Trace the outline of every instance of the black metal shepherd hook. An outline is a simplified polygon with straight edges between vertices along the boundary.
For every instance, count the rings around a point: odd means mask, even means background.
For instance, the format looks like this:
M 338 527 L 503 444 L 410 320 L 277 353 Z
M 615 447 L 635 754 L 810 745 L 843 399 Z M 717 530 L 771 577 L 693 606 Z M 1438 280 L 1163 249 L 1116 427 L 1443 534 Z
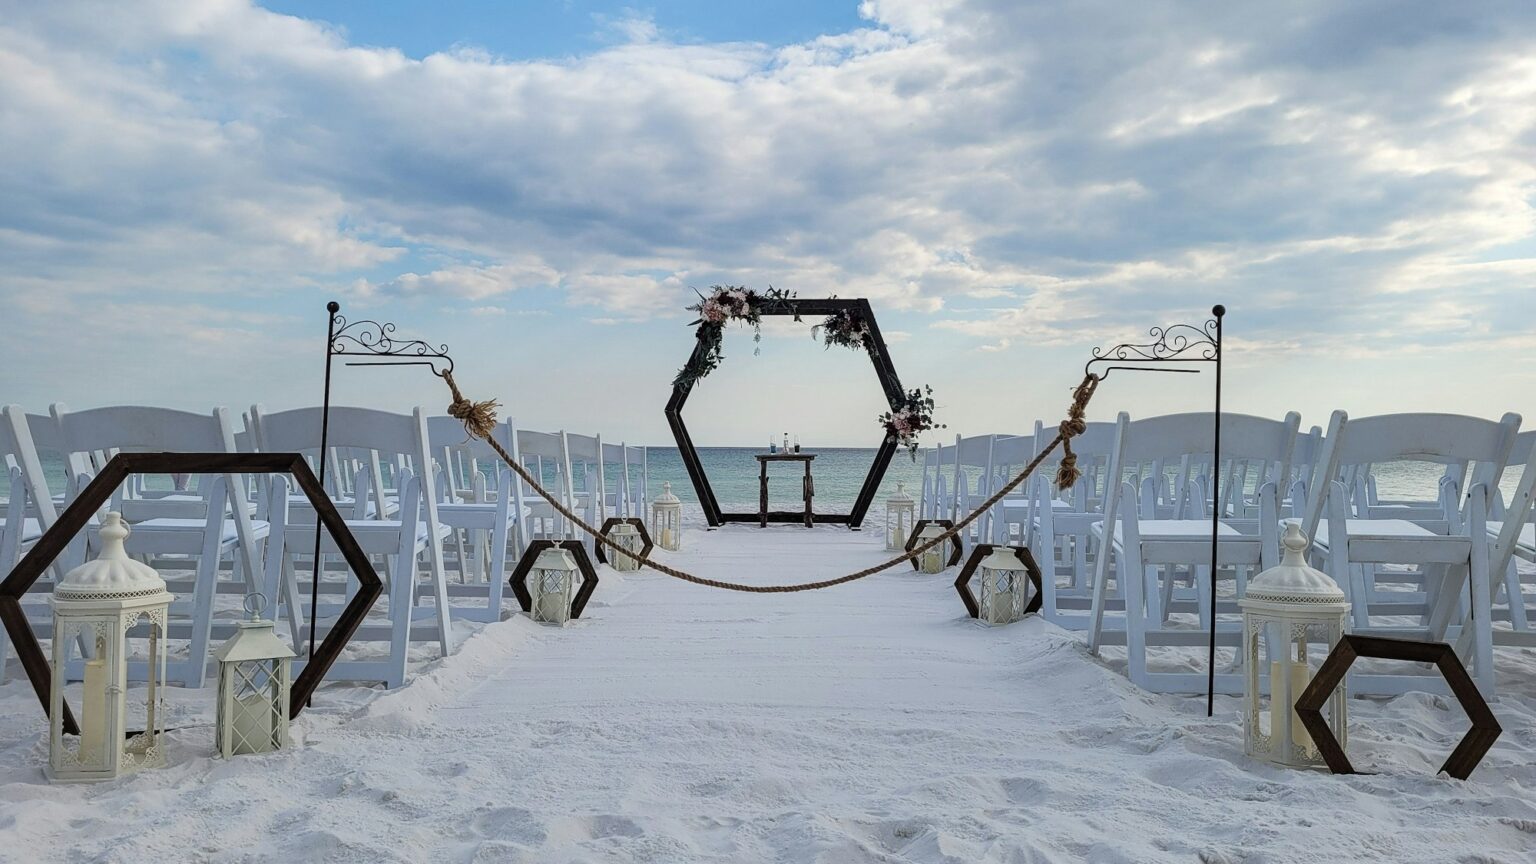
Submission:
M 1093 357 L 1085 366 L 1085 373 L 1096 373 L 1102 381 L 1114 370 L 1153 372 L 1198 373 L 1199 368 L 1181 368 L 1156 364 L 1215 364 L 1213 455 L 1211 465 L 1211 522 L 1210 608 L 1211 614 L 1208 665 L 1207 717 L 1213 716 L 1216 637 L 1216 585 L 1221 507 L 1220 498 L 1222 363 L 1222 330 L 1225 307 L 1218 304 L 1211 309 L 1212 318 L 1200 326 L 1181 324 L 1152 328 L 1149 332 L 1153 339 L 1150 343 L 1125 343 L 1106 349 L 1094 348 Z M 1118 482 L 1118 478 L 1109 478 L 1109 482 Z
M 349 366 L 426 366 L 440 378 L 454 369 L 446 344 L 435 347 L 422 340 L 403 340 L 395 338 L 395 324 L 366 320 L 348 322 L 340 313 L 340 303 L 331 300 L 326 307 L 329 315 L 323 392 L 319 466 L 318 475 L 323 486 L 327 476 L 328 430 L 333 358 L 339 356 L 373 358 L 347 362 Z M 320 570 L 321 526 L 317 525 L 314 546 L 308 655 L 313 658 L 316 636 Z

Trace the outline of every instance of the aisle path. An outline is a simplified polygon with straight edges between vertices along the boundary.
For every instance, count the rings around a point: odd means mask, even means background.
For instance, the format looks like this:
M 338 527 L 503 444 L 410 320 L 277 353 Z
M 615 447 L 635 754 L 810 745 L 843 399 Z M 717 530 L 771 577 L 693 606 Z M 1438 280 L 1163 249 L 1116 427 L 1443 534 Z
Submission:
M 327 688 L 297 728 L 297 748 L 282 755 L 226 761 L 210 758 L 207 727 L 177 732 L 168 768 L 96 788 L 50 787 L 40 777 L 35 701 L 19 684 L 6 686 L 0 769 L 0 861 L 671 862 L 1002 862 L 1518 861 L 1536 842 L 1531 699 L 1505 698 L 1506 738 L 1469 785 L 1428 776 L 1460 731 L 1460 717 L 1433 697 L 1406 696 L 1367 721 L 1362 759 L 1385 752 L 1398 768 L 1393 776 L 1340 778 L 1268 768 L 1243 759 L 1232 699 L 1209 722 L 1202 700 L 1148 696 L 1085 654 L 1079 639 L 1038 620 L 990 630 L 964 618 L 948 574 L 929 578 L 905 569 L 838 588 L 796 595 L 741 594 L 701 588 L 653 574 L 606 578 L 582 622 L 550 629 L 518 617 L 486 628 L 402 689 L 366 702 L 359 688 Z M 691 547 L 671 560 L 702 573 L 737 580 L 802 581 L 853 571 L 881 558 L 878 537 L 830 529 L 745 528 L 688 534 Z

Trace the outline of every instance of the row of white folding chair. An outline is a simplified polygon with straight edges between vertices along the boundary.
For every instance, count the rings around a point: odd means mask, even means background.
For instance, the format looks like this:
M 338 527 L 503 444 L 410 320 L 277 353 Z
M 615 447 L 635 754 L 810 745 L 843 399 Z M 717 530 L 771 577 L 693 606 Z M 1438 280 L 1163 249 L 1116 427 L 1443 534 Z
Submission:
M 347 526 L 365 553 L 381 560 L 387 588 L 384 602 L 374 606 L 386 619 L 383 623 L 365 622 L 354 634 L 350 643 L 386 643 L 385 659 L 347 659 L 334 663 L 326 677 L 337 680 L 380 681 L 391 688 L 404 682 L 410 642 L 437 641 L 442 657 L 453 652 L 453 638 L 442 542 L 450 532 L 439 517 L 425 415 L 419 406 L 409 415 L 354 407 L 331 407 L 327 440 L 334 448 L 367 454 L 367 469 L 360 474 Z M 303 587 L 320 594 L 316 639 L 322 638 L 358 587 L 350 571 L 342 581 L 326 580 L 326 563 L 340 554 L 328 532 L 320 531 L 320 584 L 302 583 L 297 577 L 299 559 L 309 557 L 307 569 L 314 569 L 315 514 L 306 502 L 287 496 L 291 514 L 283 546 L 288 618 L 302 623 L 314 598 L 301 596 Z M 301 452 L 312 460 L 318 458 L 321 408 L 307 408 L 271 413 L 253 405 L 254 431 L 263 452 Z M 398 494 L 394 497 L 385 494 L 381 463 L 389 463 Z M 418 592 L 418 561 L 426 564 L 424 592 Z M 429 609 L 419 604 L 422 595 L 434 601 Z
M 459 579 L 448 583 L 448 595 L 456 600 L 451 610 L 453 617 L 490 622 L 500 620 L 507 566 L 515 539 L 511 470 L 501 467 L 500 458 L 485 440 L 467 435 L 461 420 L 444 416 L 428 418 L 428 432 L 433 451 L 445 468 L 439 471 L 436 487 L 439 517 L 452 532 L 452 542 Z M 501 441 L 509 441 L 511 424 L 502 420 L 492 434 Z
M 641 518 L 645 516 L 645 503 L 648 499 L 646 485 L 647 460 L 645 447 L 630 446 L 625 443 L 615 444 L 603 443 L 603 462 L 618 467 L 620 473 L 612 479 L 614 490 L 606 494 L 605 505 L 613 515 L 626 518 Z M 633 477 L 633 471 L 638 468 L 639 478 Z
M 921 495 L 919 508 L 920 518 L 934 519 L 946 517 L 949 485 L 944 481 L 944 466 L 954 463 L 954 445 L 939 445 L 924 451 Z
M 1500 421 L 1446 414 L 1396 414 L 1350 420 L 1344 411 L 1333 414 L 1314 481 L 1301 500 L 1302 524 L 1326 570 L 1344 588 L 1352 603 L 1353 632 L 1395 635 L 1434 640 L 1453 638 L 1480 689 L 1491 698 L 1495 687 L 1492 651 L 1490 553 L 1487 524 L 1487 506 L 1512 449 L 1522 418 L 1508 413 Z M 1407 512 L 1365 506 L 1345 482 L 1352 468 L 1357 479 L 1364 466 L 1405 460 L 1446 464 L 1438 508 L 1416 506 Z M 1354 692 L 1392 694 L 1414 689 L 1446 689 L 1437 676 L 1351 674 Z M 1382 583 L 1395 583 L 1401 590 L 1383 590 Z M 1414 625 L 1389 619 L 1415 617 Z M 1474 466 L 1464 490 L 1460 480 Z
M 1206 645 L 1214 627 L 1219 645 L 1235 648 L 1239 643 L 1241 622 L 1229 620 L 1248 574 L 1278 559 L 1278 510 L 1271 493 L 1260 492 L 1265 515 L 1255 520 L 1222 517 L 1216 547 L 1218 572 L 1212 572 L 1211 501 L 1202 477 L 1190 477 L 1174 512 L 1161 507 L 1156 491 L 1160 478 L 1143 476 L 1139 487 L 1131 482 L 1112 483 L 1140 464 L 1169 464 L 1188 454 L 1211 454 L 1213 446 L 1213 414 L 1205 413 L 1170 415 L 1133 422 L 1122 412 L 1117 420 L 1115 441 L 1108 466 L 1102 520 L 1090 528 L 1101 545 L 1093 577 L 1089 627 L 1089 648 L 1096 653 L 1103 644 L 1125 644 L 1129 678 L 1140 687 L 1157 692 L 1203 693 L 1207 682 L 1204 674 L 1154 671 L 1148 653 L 1149 647 Z M 1287 476 L 1299 417 L 1293 412 L 1280 421 L 1231 413 L 1221 415 L 1222 459 L 1276 463 L 1278 476 Z M 1211 605 L 1210 580 L 1224 577 L 1228 567 L 1236 585 L 1229 599 Z M 1217 690 L 1241 693 L 1241 674 L 1217 675 Z M 1108 585 L 1113 577 L 1123 601 L 1122 613 L 1110 616 Z M 1173 620 L 1176 613 L 1195 613 L 1195 622 Z

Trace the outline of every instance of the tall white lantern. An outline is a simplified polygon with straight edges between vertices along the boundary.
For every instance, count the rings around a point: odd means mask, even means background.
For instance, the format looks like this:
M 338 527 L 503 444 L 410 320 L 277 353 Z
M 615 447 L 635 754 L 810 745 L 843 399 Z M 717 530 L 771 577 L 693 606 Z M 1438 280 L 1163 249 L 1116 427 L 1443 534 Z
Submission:
M 52 599 L 54 624 L 51 661 L 49 779 L 60 782 L 98 781 L 164 764 L 164 708 L 161 687 L 165 675 L 167 610 L 172 598 L 162 578 L 152 568 L 129 558 L 123 544 L 130 531 L 118 512 L 108 512 L 100 530 L 102 549 L 97 559 L 70 570 L 55 586 Z M 147 679 L 143 702 L 130 704 L 128 686 L 129 630 L 146 618 L 148 627 Z M 63 706 L 65 685 L 75 661 L 83 661 L 83 682 L 80 698 L 71 703 L 80 733 L 79 738 L 65 739 Z
M 289 746 L 289 725 L 291 661 L 296 654 L 276 636 L 272 621 L 262 619 L 259 614 L 266 602 L 259 592 L 247 598 L 246 607 L 251 616 L 250 620 L 240 622 L 234 635 L 218 649 L 218 699 L 216 713 L 216 734 L 219 753 L 226 759 L 234 755 L 266 753 Z
M 621 522 L 613 525 L 607 536 L 617 545 L 635 556 L 639 555 L 644 547 L 644 543 L 638 529 L 633 524 Z M 623 554 L 615 549 L 610 548 L 605 553 L 610 565 L 617 571 L 634 571 L 639 569 L 638 558 Z
M 917 559 L 917 563 L 919 571 L 926 574 L 938 574 L 946 568 L 946 554 L 948 542 L 938 544 L 921 553 Z M 948 530 L 942 525 L 935 523 L 929 523 L 922 528 L 918 535 L 914 548 L 920 547 L 942 536 Z
M 1307 565 L 1304 555 L 1310 543 L 1297 524 L 1290 523 L 1282 536 L 1283 558 L 1279 566 L 1264 571 L 1248 582 L 1244 598 L 1238 602 L 1243 611 L 1245 683 L 1244 740 L 1246 754 L 1282 765 L 1305 767 L 1326 764 L 1293 707 L 1315 673 L 1311 660 L 1321 661 L 1341 639 L 1350 606 L 1342 590 L 1328 575 Z M 1347 742 L 1346 688 L 1341 683 L 1324 706 L 1324 717 L 1342 748 Z M 1314 655 L 1312 646 L 1322 646 Z
M 1013 550 L 1005 546 L 996 546 L 980 564 L 978 576 L 981 581 L 979 604 L 980 610 L 979 618 L 990 625 L 999 625 L 1012 623 L 1023 618 L 1026 606 L 1029 581 L 1027 571 Z
M 681 547 L 681 520 L 682 506 L 680 500 L 671 493 L 670 483 L 664 483 L 662 494 L 654 500 L 651 510 L 651 533 L 660 547 L 672 551 L 679 551 Z
M 570 618 L 575 583 L 579 575 L 577 564 L 569 551 L 559 547 L 551 547 L 540 552 L 525 581 L 531 597 L 530 616 L 534 621 L 564 625 Z
M 904 549 L 914 523 L 916 503 L 912 497 L 904 491 L 904 483 L 898 482 L 897 491 L 886 499 L 886 550 Z

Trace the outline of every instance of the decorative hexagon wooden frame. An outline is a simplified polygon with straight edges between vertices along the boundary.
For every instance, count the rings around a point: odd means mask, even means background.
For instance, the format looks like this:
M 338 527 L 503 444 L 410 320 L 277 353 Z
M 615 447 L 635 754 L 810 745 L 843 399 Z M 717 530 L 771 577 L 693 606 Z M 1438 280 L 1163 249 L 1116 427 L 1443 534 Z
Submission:
M 637 528 L 643 544 L 640 553 L 641 557 L 648 557 L 655 547 L 643 519 L 636 517 L 608 517 L 601 526 L 599 533 L 606 537 L 611 529 L 619 524 L 628 524 Z M 605 544 L 595 542 L 595 556 L 598 562 L 605 564 L 609 563 Z
M 531 541 L 509 579 L 510 586 L 523 612 L 531 613 L 532 597 L 526 585 L 526 579 L 533 568 L 539 554 L 546 549 L 561 548 L 571 553 L 582 576 L 582 582 L 572 599 L 571 619 L 578 619 L 600 580 L 581 541 L 577 540 L 559 540 L 538 539 Z
M 1428 642 L 1359 635 L 1345 635 L 1329 654 L 1310 683 L 1295 703 L 1295 711 L 1333 774 L 1357 774 L 1322 714 L 1322 708 L 1337 687 L 1343 682 L 1350 667 L 1357 658 L 1363 657 L 1435 664 L 1471 722 L 1471 727 L 1439 770 L 1459 780 L 1466 780 L 1500 735 L 1502 728 L 1451 646 L 1442 642 Z
M 382 591 L 381 579 L 308 465 L 299 453 L 122 453 L 114 456 L 55 521 L 0 585 L 0 617 L 46 715 L 52 672 L 21 605 L 21 598 L 126 479 L 137 474 L 290 474 L 304 493 L 359 582 L 359 588 L 290 687 L 290 719 L 297 718 Z M 67 701 L 63 704 L 65 732 L 80 734 Z
M 1015 547 L 996 544 L 978 544 L 967 559 L 954 584 L 971 618 L 979 618 L 980 609 L 978 601 L 970 587 L 970 583 L 984 558 L 999 548 L 1011 550 L 1026 572 L 1029 581 L 1033 587 L 1033 594 L 1024 609 L 1024 615 L 1036 614 L 1042 607 L 1043 599 L 1042 574 L 1028 547 Z
M 946 529 L 951 529 L 955 526 L 953 520 L 945 519 L 920 519 L 914 525 L 904 546 L 905 552 L 910 552 L 919 546 L 919 535 L 926 525 L 936 524 Z M 960 539 L 957 534 L 948 541 L 952 546 L 951 555 L 944 567 L 951 567 L 959 563 L 964 553 Z M 919 569 L 917 558 L 912 558 L 911 564 L 915 571 Z
M 870 305 L 866 299 L 795 299 L 761 309 L 762 316 L 792 316 L 798 321 L 802 315 L 823 316 L 852 311 L 868 324 L 871 336 L 866 347 L 887 402 L 893 411 L 898 410 L 905 395 Z M 757 522 L 760 516 L 754 512 L 722 512 L 682 417 L 682 410 L 692 389 L 691 385 L 676 384 L 664 411 L 709 525 L 716 528 L 727 522 Z M 879 445 L 875 458 L 852 508 L 848 513 L 814 513 L 815 523 L 843 524 L 855 529 L 859 528 L 875 496 L 898 446 L 896 441 L 883 438 Z M 805 518 L 802 512 L 774 511 L 767 514 L 768 521 L 778 523 L 799 523 Z M 700 338 L 688 364 L 698 363 L 708 349 L 706 342 Z

